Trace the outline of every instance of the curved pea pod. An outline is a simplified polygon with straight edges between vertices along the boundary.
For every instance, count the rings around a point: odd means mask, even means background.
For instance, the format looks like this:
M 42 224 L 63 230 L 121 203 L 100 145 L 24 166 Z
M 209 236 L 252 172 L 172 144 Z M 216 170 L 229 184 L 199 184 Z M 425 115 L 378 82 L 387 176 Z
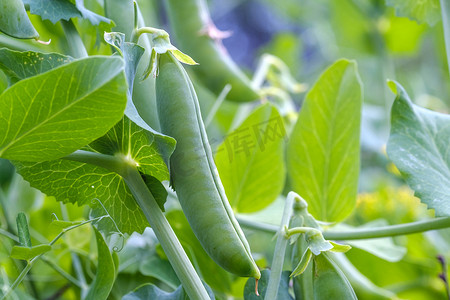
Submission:
M 29 19 L 24 7 L 24 5 L 21 0 L 2 0 L 0 3 L 0 31 L 12 37 L 24 39 L 39 38 L 39 34 L 35 29 Z
M 314 257 L 313 270 L 313 278 L 314 300 L 324 300 L 335 299 L 344 300 L 357 299 L 357 298 L 353 289 L 349 282 L 343 273 L 329 257 L 326 252 Z
M 171 53 L 168 52 L 160 55 L 159 62 L 159 74 L 156 78 L 156 88 L 157 108 L 162 132 L 173 137 L 177 140 L 177 146 L 170 160 L 171 182 L 177 193 L 180 203 L 188 221 L 198 239 L 205 250 L 215 262 L 226 270 L 239 276 L 260 278 L 260 272 L 252 257 L 248 243 L 232 212 L 216 169 L 202 120 L 196 94 L 192 84 L 185 70 Z
M 167 1 L 169 19 L 172 31 L 176 38 L 179 47 L 191 55 L 193 59 L 200 64 L 194 71 L 199 79 L 210 89 L 217 94 L 222 91 L 226 84 L 230 84 L 232 88 L 227 96 L 227 100 L 238 102 L 247 102 L 257 100 L 259 97 L 256 91 L 252 87 L 249 79 L 236 64 L 226 52 L 220 41 L 222 33 L 216 29 L 210 17 L 206 1 L 202 0 L 184 0 L 182 1 L 172 0 Z

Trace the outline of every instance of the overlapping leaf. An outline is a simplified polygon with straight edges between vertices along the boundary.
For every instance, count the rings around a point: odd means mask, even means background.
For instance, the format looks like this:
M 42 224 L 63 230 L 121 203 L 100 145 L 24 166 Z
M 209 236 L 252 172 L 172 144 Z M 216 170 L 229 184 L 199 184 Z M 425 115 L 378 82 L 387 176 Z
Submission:
M 103 135 L 116 123 L 121 119 L 126 103 L 126 84 L 123 63 L 120 58 L 108 57 L 90 57 L 64 65 L 45 73 L 20 81 L 5 91 L 0 96 L 0 156 L 7 159 L 26 161 L 44 161 L 62 157 L 80 148 Z
M 218 170 L 228 198 L 232 207 L 238 211 L 244 213 L 257 211 L 267 206 L 275 200 L 283 188 L 285 179 L 284 148 L 284 142 L 286 135 L 283 120 L 275 107 L 267 104 L 258 108 L 235 130 L 226 137 L 224 141 L 218 148 L 215 159 Z
M 11 50 L 3 47 L 0 51 L 0 69 L 4 72 L 11 84 L 26 78 L 34 76 L 43 73 L 59 66 L 70 62 L 73 60 L 71 57 L 56 53 L 42 53 L 31 51 L 22 52 Z
M 80 205 L 91 204 L 94 208 L 94 216 L 100 216 L 106 213 L 100 203 L 93 199 L 98 199 L 106 209 L 121 231 L 125 233 L 142 232 L 149 224 L 122 178 L 118 174 L 93 165 L 60 159 L 46 162 L 36 163 L 16 162 L 18 171 L 32 186 L 37 188 L 49 195 L 55 196 L 58 201 L 76 203 Z M 126 117 L 109 131 L 106 135 L 92 143 L 86 150 L 113 155 L 122 155 L 133 161 L 138 165 L 138 169 L 141 173 L 155 177 L 160 181 L 169 179 L 168 171 L 161 153 L 159 149 L 166 148 L 166 153 L 170 154 L 174 147 L 173 139 L 155 135 L 137 126 Z M 115 225 L 106 219 L 99 224 L 102 230 L 115 231 Z
M 420 23 L 426 22 L 430 25 L 435 25 L 440 19 L 440 7 L 439 0 L 423 0 L 419 1 L 413 0 L 386 0 L 386 5 L 390 6 L 395 7 L 396 11 L 396 15 L 403 17 L 407 17 Z
M 293 189 L 307 201 L 310 213 L 317 219 L 332 222 L 339 221 L 347 217 L 354 207 L 356 200 L 359 174 L 360 124 L 362 100 L 362 90 L 355 63 L 345 60 L 339 60 L 324 72 L 307 95 L 300 112 L 299 117 L 290 137 L 287 153 L 288 173 Z
M 430 208 L 435 210 L 436 216 L 450 216 L 450 203 L 449 199 L 450 191 L 450 115 L 434 112 L 414 105 L 401 85 L 390 81 L 391 88 L 396 92 L 397 96 L 392 108 L 391 117 L 391 131 L 387 147 L 388 156 L 398 168 L 408 184 L 415 192 L 417 197 Z

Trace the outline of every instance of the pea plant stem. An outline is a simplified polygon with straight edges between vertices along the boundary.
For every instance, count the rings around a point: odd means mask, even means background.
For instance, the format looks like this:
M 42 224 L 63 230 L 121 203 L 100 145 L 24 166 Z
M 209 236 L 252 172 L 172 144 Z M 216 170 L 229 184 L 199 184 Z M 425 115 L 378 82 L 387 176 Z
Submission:
M 75 26 L 71 20 L 67 21 L 65 20 L 61 20 L 61 24 L 70 49 L 71 55 L 76 58 L 81 58 L 89 56 L 79 34 Z
M 288 239 L 285 234 L 292 213 L 295 194 L 291 192 L 287 196 L 282 217 L 275 248 L 271 271 L 264 300 L 273 300 L 277 298 L 278 290 L 285 256 L 285 252 L 288 241 Z
M 210 299 L 207 292 L 193 266 L 171 227 L 145 183 L 136 168 L 130 166 L 127 170 L 123 177 L 150 224 L 161 245 L 183 286 L 186 292 L 191 299 L 208 300 Z
M 153 196 L 147 187 L 136 167 L 119 157 L 117 157 L 79 150 L 65 157 L 65 159 L 94 164 L 115 172 L 122 176 L 144 214 L 160 243 L 185 290 L 191 299 L 206 300 L 210 299 L 207 292 L 193 266 L 175 234 Z
M 438 218 L 402 224 L 379 227 L 363 229 L 359 229 L 346 231 L 324 231 L 323 234 L 324 238 L 328 240 L 345 240 L 368 239 L 404 235 L 423 232 L 431 230 L 436 230 L 450 227 L 450 217 L 441 217 L 443 218 Z M 271 233 L 275 233 L 279 230 L 276 226 L 269 224 L 258 222 L 241 217 L 237 217 L 238 221 L 243 227 Z
M 444 217 L 426 220 L 409 223 L 373 228 L 362 229 L 358 229 L 350 231 L 327 231 L 323 232 L 324 239 L 341 240 L 370 239 L 375 238 L 387 237 L 417 233 L 426 231 L 433 230 L 441 229 L 450 227 L 450 217 Z

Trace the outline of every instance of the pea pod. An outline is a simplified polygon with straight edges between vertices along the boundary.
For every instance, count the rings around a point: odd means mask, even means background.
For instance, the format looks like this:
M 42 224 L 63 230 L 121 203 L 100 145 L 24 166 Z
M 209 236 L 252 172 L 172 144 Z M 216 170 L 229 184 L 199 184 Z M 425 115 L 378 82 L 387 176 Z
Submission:
M 353 289 L 349 282 L 343 273 L 329 257 L 326 252 L 314 257 L 313 270 L 313 279 L 314 299 L 318 300 L 341 299 L 339 300 L 357 299 L 357 298 Z
M 199 78 L 210 89 L 217 94 L 229 83 L 232 87 L 227 97 L 228 100 L 238 102 L 246 102 L 256 100 L 260 97 L 252 87 L 248 78 L 225 51 L 221 43 L 216 39 L 212 38 L 208 32 L 214 32 L 217 36 L 217 30 L 211 20 L 206 1 L 202 0 L 184 0 L 182 1 L 172 0 L 167 1 L 168 7 L 168 14 L 172 31 L 180 47 L 189 53 L 199 65 L 194 71 Z
M 169 50 L 168 52 L 159 55 L 159 74 L 156 80 L 156 90 L 157 108 L 162 132 L 173 137 L 177 140 L 177 146 L 170 160 L 171 182 L 176 191 L 183 210 L 196 236 L 205 250 L 215 262 L 228 271 L 240 276 L 260 278 L 260 273 L 252 257 L 248 243 L 232 212 L 216 169 L 202 120 L 196 94 L 192 84 L 185 70 Z

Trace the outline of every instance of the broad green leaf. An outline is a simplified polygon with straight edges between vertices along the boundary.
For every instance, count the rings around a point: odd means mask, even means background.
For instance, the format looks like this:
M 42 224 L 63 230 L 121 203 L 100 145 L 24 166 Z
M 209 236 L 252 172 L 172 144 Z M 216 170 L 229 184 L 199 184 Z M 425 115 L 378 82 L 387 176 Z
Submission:
M 82 16 L 80 12 L 75 5 L 68 0 L 23 0 L 24 4 L 29 5 L 31 14 L 39 15 L 43 20 L 50 20 L 54 24 L 61 20 L 68 20 L 71 18 L 80 17 Z
M 351 213 L 356 202 L 360 161 L 360 143 L 360 124 L 362 100 L 362 87 L 356 67 L 356 63 L 346 60 L 339 60 L 330 67 L 323 73 L 307 95 L 299 114 L 298 120 L 291 134 L 287 151 L 287 163 L 289 177 L 293 190 L 303 197 L 308 203 L 308 210 L 317 219 L 329 222 L 341 221 Z
M 22 213 L 19 213 L 16 219 L 16 220 L 18 231 L 19 242 L 21 246 L 30 248 L 32 247 L 31 240 L 29 232 L 27 219 L 25 214 L 21 212 Z
M 102 168 L 88 164 L 60 159 L 41 163 L 15 162 L 18 172 L 34 187 L 49 195 L 55 196 L 58 201 L 76 203 L 80 205 L 91 205 L 94 209 L 94 216 L 101 216 L 107 214 L 95 199 L 101 202 L 117 225 L 120 231 L 124 233 L 141 232 L 148 226 L 148 222 L 140 209 L 122 178 L 117 174 Z M 150 175 L 161 181 L 169 179 L 167 167 L 164 162 L 164 154 L 160 152 L 161 147 L 166 147 L 169 154 L 174 150 L 173 138 L 167 142 L 137 126 L 125 117 L 103 137 L 93 142 L 87 149 L 105 154 L 116 155 L 122 154 L 137 163 L 139 171 L 143 174 Z M 115 225 L 108 219 L 100 221 L 99 228 L 106 231 L 116 231 Z
M 227 135 L 223 143 L 218 147 L 215 159 L 218 170 L 228 198 L 232 207 L 238 212 L 245 213 L 258 211 L 267 206 L 275 200 L 283 188 L 285 180 L 284 147 L 284 142 L 286 135 L 283 120 L 275 107 L 270 104 L 266 104 L 256 109 L 235 131 Z
M 14 246 L 11 251 L 11 258 L 25 260 L 29 261 L 30 260 L 40 255 L 50 251 L 52 249 L 50 245 L 37 245 L 39 246 L 30 247 L 18 246 Z
M 441 18 L 439 0 L 423 0 L 419 1 L 415 0 L 386 0 L 386 5 L 394 7 L 396 11 L 396 16 L 407 17 L 420 23 L 424 23 L 425 22 L 432 26 L 436 24 Z
M 126 102 L 126 85 L 122 59 L 111 57 L 89 57 L 59 67 L 43 74 L 20 81 L 0 95 L 0 156 L 11 160 L 32 161 L 43 161 L 62 157 L 78 149 L 103 135 L 116 123 L 122 118 Z
M 139 270 L 142 275 L 149 276 L 157 279 L 165 283 L 174 288 L 175 288 L 181 284 L 178 278 L 169 261 L 161 259 L 156 253 L 154 255 L 150 256 L 147 260 L 139 262 Z
M 257 300 L 261 299 L 261 300 L 265 298 L 266 291 L 270 275 L 270 270 L 261 270 L 261 277 L 258 283 L 258 290 L 259 296 L 256 295 L 255 290 L 255 278 L 249 278 L 246 283 L 244 289 L 244 300 Z M 276 300 L 293 300 L 292 296 L 289 293 L 289 271 L 283 271 L 280 280 L 278 292 Z
M 145 300 L 149 299 L 166 300 L 184 300 L 189 299 L 181 285 L 173 292 L 170 293 L 163 290 L 154 285 L 150 284 L 146 284 L 139 287 L 134 291 L 127 294 L 121 300 Z M 211 299 L 214 300 L 215 298 L 214 294 L 208 286 L 204 284 L 207 291 Z
M 71 57 L 56 53 L 43 53 L 31 51 L 27 51 L 23 52 L 11 50 L 3 47 L 0 51 L 0 69 L 4 72 L 11 84 L 26 78 L 40 74 L 72 61 Z
M 89 288 L 89 290 L 85 299 L 88 300 L 100 300 L 107 299 L 110 292 L 113 286 L 116 277 L 115 266 L 113 258 L 109 249 L 103 237 L 99 231 L 94 227 L 95 234 L 96 238 L 97 248 L 97 269 L 95 277 Z
M 13 37 L 25 39 L 38 38 L 39 36 L 38 32 L 35 29 L 29 19 L 24 7 L 24 5 L 21 0 L 3 0 L 0 4 L 0 31 L 4 33 Z
M 395 164 L 410 187 L 415 191 L 414 195 L 430 208 L 435 210 L 435 216 L 450 216 L 450 203 L 449 199 L 450 189 L 450 115 L 434 112 L 414 105 L 401 85 L 395 82 L 388 83 L 397 95 L 391 111 L 391 131 L 387 147 L 388 156 Z

